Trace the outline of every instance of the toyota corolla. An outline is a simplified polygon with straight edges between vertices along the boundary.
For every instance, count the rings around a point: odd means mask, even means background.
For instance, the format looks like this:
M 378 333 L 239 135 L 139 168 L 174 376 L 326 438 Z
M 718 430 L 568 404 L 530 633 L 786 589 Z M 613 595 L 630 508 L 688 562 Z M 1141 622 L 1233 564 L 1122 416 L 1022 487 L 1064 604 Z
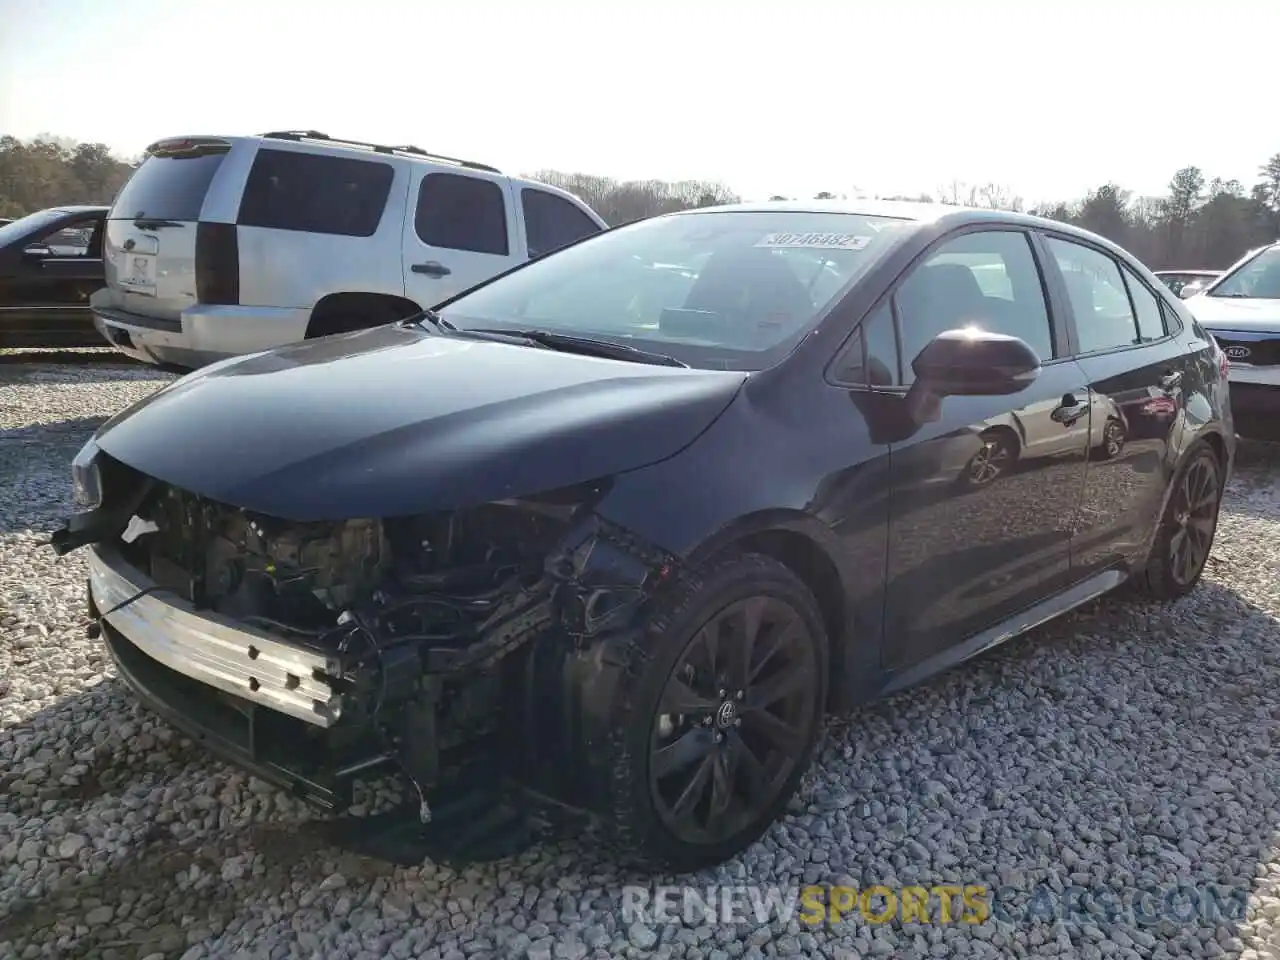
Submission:
M 797 789 L 828 714 L 916 683 L 1115 588 L 1170 601 L 1196 586 L 1211 546 L 1234 448 L 1223 355 L 1175 296 L 1134 258 L 1101 238 L 1063 224 L 1002 212 L 870 202 L 848 205 L 766 204 L 687 211 L 615 229 L 514 270 L 409 321 L 221 362 L 178 381 L 104 424 L 72 465 L 80 512 L 52 539 L 58 553 L 87 548 L 90 611 L 123 677 L 147 704 L 233 762 L 328 809 L 346 806 L 354 777 L 381 766 L 402 776 L 415 818 L 428 820 L 466 768 L 482 759 L 525 793 L 599 816 L 621 851 L 680 869 L 725 860 L 762 836 Z M 1106 429 L 1133 395 L 1163 412 L 1112 443 Z M 1005 454 L 1000 471 L 978 470 L 996 448 Z

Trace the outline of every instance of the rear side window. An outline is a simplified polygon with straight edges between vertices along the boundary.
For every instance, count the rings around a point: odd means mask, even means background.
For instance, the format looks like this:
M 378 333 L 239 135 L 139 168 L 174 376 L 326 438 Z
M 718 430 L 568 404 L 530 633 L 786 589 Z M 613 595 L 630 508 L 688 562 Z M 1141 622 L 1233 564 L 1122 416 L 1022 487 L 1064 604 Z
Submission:
M 1108 255 L 1090 247 L 1055 237 L 1048 237 L 1046 243 L 1062 274 L 1076 323 L 1079 353 L 1087 353 L 1133 345 L 1139 342 L 1136 319 L 1118 263 Z
M 530 258 L 541 256 L 593 234 L 600 232 L 601 228 L 579 208 L 563 198 L 541 190 L 524 187 L 521 198 Z
M 1130 270 L 1122 265 L 1122 272 L 1129 291 L 1137 321 L 1140 342 L 1151 342 L 1161 340 L 1167 333 L 1165 320 L 1161 305 L 1155 294 Z
M 415 230 L 422 242 L 432 247 L 504 256 L 509 254 L 508 232 L 505 202 L 502 188 L 492 181 L 457 174 L 431 173 L 424 178 L 420 187 L 415 219 Z
M 110 214 L 111 219 L 146 219 L 197 222 L 209 188 L 227 153 L 223 150 L 148 157 L 127 182 L 118 195 Z
M 375 233 L 385 207 L 394 175 L 394 168 L 387 163 L 261 148 L 255 158 L 241 202 L 237 220 L 239 225 L 357 237 L 369 237 Z

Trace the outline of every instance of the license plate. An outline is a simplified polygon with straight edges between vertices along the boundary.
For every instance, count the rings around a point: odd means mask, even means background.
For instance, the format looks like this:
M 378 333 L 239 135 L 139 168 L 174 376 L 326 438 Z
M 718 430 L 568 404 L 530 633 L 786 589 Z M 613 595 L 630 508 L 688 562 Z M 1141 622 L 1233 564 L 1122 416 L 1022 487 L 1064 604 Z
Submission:
M 156 280 L 156 257 L 152 255 L 122 252 L 118 274 L 118 281 L 120 285 L 138 293 L 154 293 Z

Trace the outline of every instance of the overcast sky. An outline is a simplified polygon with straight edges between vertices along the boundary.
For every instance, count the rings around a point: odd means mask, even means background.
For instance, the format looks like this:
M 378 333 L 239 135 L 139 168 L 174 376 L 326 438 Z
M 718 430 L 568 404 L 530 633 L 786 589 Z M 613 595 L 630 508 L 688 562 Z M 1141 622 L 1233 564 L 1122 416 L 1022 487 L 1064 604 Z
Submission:
M 1139 194 L 1161 193 L 1176 167 L 1193 163 L 1216 175 L 1253 183 L 1258 165 L 1280 149 L 1275 116 L 1280 4 L 1264 0 L 1011 2 L 755 0 L 457 0 L 331 2 L 327 0 L 0 0 L 0 132 L 27 138 L 43 132 L 104 143 L 131 156 L 160 136 L 307 128 L 352 138 L 415 145 L 525 173 L 546 167 L 626 178 L 719 179 L 750 199 L 771 194 L 932 192 L 952 180 L 1005 183 L 1029 201 L 1075 197 L 1111 178 Z

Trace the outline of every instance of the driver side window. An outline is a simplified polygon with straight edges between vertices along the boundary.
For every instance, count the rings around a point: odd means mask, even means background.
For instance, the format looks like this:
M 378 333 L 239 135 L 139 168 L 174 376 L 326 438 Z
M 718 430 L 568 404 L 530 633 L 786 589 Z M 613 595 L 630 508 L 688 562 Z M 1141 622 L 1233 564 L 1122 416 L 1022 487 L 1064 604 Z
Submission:
M 1019 337 L 1025 341 L 1044 362 L 1054 357 L 1053 334 L 1041 276 L 1028 236 L 1019 230 L 990 230 L 964 234 L 941 244 L 923 263 L 913 268 L 893 297 L 901 337 L 903 386 L 913 382 L 911 363 L 931 340 L 947 330 L 968 327 Z
M 31 241 L 24 250 L 28 255 L 45 258 L 84 258 L 101 257 L 100 220 L 90 220 L 67 224 L 40 237 Z

